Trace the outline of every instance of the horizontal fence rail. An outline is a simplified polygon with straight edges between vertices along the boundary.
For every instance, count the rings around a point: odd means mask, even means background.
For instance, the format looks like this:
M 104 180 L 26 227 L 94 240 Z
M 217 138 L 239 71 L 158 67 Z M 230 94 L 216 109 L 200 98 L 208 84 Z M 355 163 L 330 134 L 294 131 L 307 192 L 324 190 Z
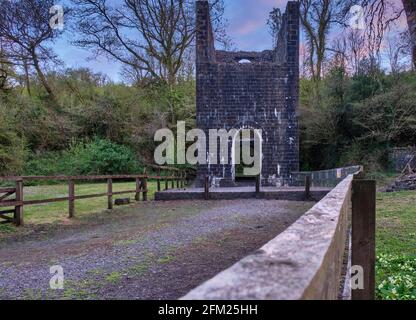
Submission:
M 11 200 L 7 200 L 8 198 L 16 193 L 16 188 L 0 188 L 0 203 L 4 202 L 8 202 Z M 0 218 L 7 221 L 8 222 L 10 222 L 14 220 L 14 217 L 12 218 L 7 215 L 10 214 L 15 214 L 15 209 L 3 210 L 2 211 L 0 206 Z
M 129 194 L 135 194 L 135 200 L 140 202 L 141 194 L 143 201 L 148 201 L 148 181 L 157 181 L 157 190 L 161 191 L 163 181 L 165 184 L 165 190 L 172 188 L 184 188 L 188 183 L 188 179 L 192 176 L 192 172 L 188 170 L 183 170 L 175 168 L 165 167 L 149 166 L 157 175 L 151 175 L 147 174 L 147 169 L 142 175 L 101 175 L 79 176 L 64 176 L 60 175 L 54 176 L 36 176 L 0 177 L 0 182 L 14 183 L 16 187 L 8 187 L 0 188 L 0 218 L 6 222 L 14 222 L 18 227 L 24 224 L 23 210 L 24 206 L 36 205 L 63 202 L 68 202 L 69 216 L 72 219 L 75 215 L 75 201 L 95 198 L 108 197 L 108 209 L 113 209 L 113 196 Z M 24 188 L 25 182 L 44 182 L 47 181 L 54 181 L 58 182 L 63 181 L 67 182 L 68 186 L 68 196 L 55 198 L 28 200 L 24 200 Z M 102 193 L 81 195 L 76 195 L 75 188 L 76 183 L 92 181 L 97 182 L 102 181 L 107 183 L 107 191 Z M 135 189 L 118 191 L 113 191 L 113 181 L 135 181 L 136 185 Z M 166 172 L 169 175 L 161 175 Z M 13 213 L 13 217 L 8 216 Z M 2 208 L 8 208 L 3 211 Z

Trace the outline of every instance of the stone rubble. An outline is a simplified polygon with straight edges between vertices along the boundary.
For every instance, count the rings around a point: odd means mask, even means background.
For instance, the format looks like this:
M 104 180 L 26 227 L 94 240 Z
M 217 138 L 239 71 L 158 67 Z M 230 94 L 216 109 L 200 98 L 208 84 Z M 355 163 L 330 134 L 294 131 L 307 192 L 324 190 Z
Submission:
M 395 181 L 395 182 L 392 186 L 387 189 L 387 192 L 407 191 L 412 190 L 416 190 L 416 174 L 410 174 L 401 177 Z

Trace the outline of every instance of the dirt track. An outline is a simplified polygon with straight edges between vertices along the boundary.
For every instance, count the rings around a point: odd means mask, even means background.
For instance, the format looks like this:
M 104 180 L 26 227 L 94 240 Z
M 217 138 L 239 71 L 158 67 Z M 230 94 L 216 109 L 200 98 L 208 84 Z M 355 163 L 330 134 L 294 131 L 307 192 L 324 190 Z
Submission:
M 141 203 L 132 207 L 100 213 L 67 226 L 54 226 L 44 227 L 27 236 L 15 236 L 0 241 L 0 299 L 176 299 L 257 249 L 280 233 L 311 207 L 313 203 L 275 201 L 247 200 L 211 202 L 197 201 L 158 202 Z M 54 291 L 50 289 L 49 282 L 52 276 L 49 271 L 52 265 L 60 265 L 64 268 L 65 282 L 64 290 Z

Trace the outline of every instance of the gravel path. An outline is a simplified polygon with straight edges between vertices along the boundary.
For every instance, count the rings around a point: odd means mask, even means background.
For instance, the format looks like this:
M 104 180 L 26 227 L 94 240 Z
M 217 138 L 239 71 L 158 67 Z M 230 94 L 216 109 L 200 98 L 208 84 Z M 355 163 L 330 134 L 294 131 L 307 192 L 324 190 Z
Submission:
M 275 201 L 247 200 L 209 202 L 199 201 L 156 202 L 141 203 L 131 207 L 96 214 L 67 225 L 49 226 L 29 235 L 9 237 L 0 241 L 0 299 L 178 299 L 192 289 L 233 264 L 248 254 L 256 250 L 284 230 L 312 206 L 312 203 Z M 51 278 L 50 267 L 58 264 L 64 268 L 65 283 L 64 290 L 51 290 L 49 283 Z

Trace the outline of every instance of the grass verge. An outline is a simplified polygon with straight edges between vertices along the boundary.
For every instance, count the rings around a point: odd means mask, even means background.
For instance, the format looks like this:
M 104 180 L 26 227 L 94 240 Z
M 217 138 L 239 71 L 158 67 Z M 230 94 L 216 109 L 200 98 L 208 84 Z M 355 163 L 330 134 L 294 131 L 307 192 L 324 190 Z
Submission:
M 377 279 L 377 284 L 376 288 L 377 298 L 381 300 L 416 300 L 416 192 L 400 192 L 396 193 L 378 193 L 377 200 L 377 267 L 376 271 Z
M 25 228 L 30 228 L 37 225 L 63 224 L 69 224 L 76 220 L 90 214 L 104 211 L 107 207 L 107 197 L 102 197 L 93 199 L 77 200 L 75 203 L 75 219 L 72 220 L 68 219 L 68 201 L 48 204 L 24 206 L 24 212 Z M 24 200 L 38 200 L 51 198 L 68 197 L 68 185 L 61 185 L 28 186 L 24 188 Z M 75 192 L 77 196 L 84 195 L 105 193 L 107 190 L 107 183 L 94 183 L 90 184 L 77 184 Z M 135 182 L 121 182 L 113 184 L 113 192 L 135 190 Z M 0 236 L 16 232 L 18 229 L 11 224 L 0 224 Z M 152 181 L 148 183 L 148 199 L 153 201 L 157 188 L 157 183 Z M 114 198 L 125 198 L 129 197 L 134 200 L 134 193 L 127 195 L 114 196 Z

